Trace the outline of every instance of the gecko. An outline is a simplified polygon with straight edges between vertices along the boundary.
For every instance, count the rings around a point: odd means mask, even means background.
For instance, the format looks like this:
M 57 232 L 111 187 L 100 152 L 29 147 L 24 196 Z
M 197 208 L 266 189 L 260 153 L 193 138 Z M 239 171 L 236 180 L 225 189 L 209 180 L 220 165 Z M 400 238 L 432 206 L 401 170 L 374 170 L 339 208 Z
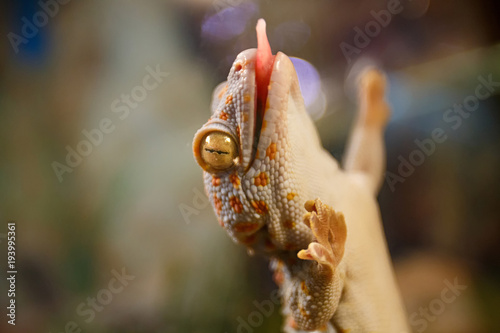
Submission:
M 269 258 L 274 280 L 279 287 L 282 301 L 282 312 L 285 318 L 284 331 L 288 333 L 311 332 L 360 332 L 399 333 L 410 332 L 399 292 L 397 288 L 376 198 L 382 182 L 385 159 L 383 132 L 391 111 L 385 99 L 386 78 L 378 69 L 367 69 L 359 78 L 359 109 L 348 143 L 342 166 L 323 148 L 316 127 L 306 111 L 295 68 L 289 57 L 280 51 L 273 56 L 266 33 L 265 21 L 261 18 L 257 24 L 257 48 L 245 50 L 236 57 L 226 81 L 216 86 L 212 98 L 210 119 L 196 132 L 193 142 L 194 158 L 203 170 L 204 186 L 219 223 L 234 241 L 245 246 L 251 254 L 257 253 Z

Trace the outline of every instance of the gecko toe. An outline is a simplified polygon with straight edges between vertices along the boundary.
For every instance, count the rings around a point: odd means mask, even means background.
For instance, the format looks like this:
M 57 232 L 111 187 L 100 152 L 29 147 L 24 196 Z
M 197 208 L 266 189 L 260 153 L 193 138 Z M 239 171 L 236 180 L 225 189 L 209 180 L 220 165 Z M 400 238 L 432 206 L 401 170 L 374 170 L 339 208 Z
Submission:
M 336 212 L 331 206 L 322 203 L 320 199 L 310 200 L 305 203 L 305 207 L 308 212 L 304 216 L 304 222 L 311 230 L 315 238 L 315 242 L 310 243 L 307 250 L 303 250 L 298 253 L 299 258 L 305 260 L 314 260 L 321 264 L 326 264 L 333 267 L 337 266 L 343 256 L 347 232 L 346 228 L 344 215 L 340 212 Z

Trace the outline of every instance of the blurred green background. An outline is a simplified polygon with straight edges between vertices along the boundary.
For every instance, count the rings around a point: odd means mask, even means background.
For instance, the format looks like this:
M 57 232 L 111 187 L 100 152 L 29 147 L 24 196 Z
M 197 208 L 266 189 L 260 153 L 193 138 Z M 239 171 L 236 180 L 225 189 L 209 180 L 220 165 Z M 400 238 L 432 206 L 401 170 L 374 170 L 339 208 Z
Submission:
M 259 314 L 256 304 L 270 299 L 274 286 L 265 259 L 247 256 L 244 248 L 233 243 L 219 226 L 211 208 L 203 197 L 201 171 L 192 158 L 191 141 L 196 130 L 209 118 L 211 90 L 225 78 L 232 62 L 239 51 L 256 46 L 255 25 L 258 18 L 265 17 L 272 50 L 308 60 L 318 71 L 322 89 L 315 115 L 324 146 L 340 161 L 356 108 L 353 74 L 366 63 L 379 65 L 388 75 L 393 116 L 387 130 L 387 171 L 397 175 L 400 164 L 419 148 L 414 141 L 430 138 L 437 127 L 448 135 L 403 181 L 385 183 L 379 197 L 386 235 L 409 316 L 439 299 L 446 282 L 456 279 L 468 288 L 424 325 L 413 325 L 415 331 L 433 333 L 500 332 L 500 208 L 499 86 L 491 85 L 490 96 L 462 114 L 450 110 L 472 100 L 481 78 L 500 83 L 500 4 L 492 1 L 459 1 L 401 0 L 398 11 L 363 40 L 355 36 L 395 1 L 299 1 L 189 0 L 104 1 L 22 0 L 1 3 L 0 86 L 0 254 L 0 332 L 280 332 L 282 321 L 277 305 L 269 316 Z M 6 244 L 7 222 L 11 219 L 17 223 L 16 327 L 7 324 Z M 79 162 L 73 155 L 73 167 L 67 166 L 67 153 L 72 149 L 85 151 Z M 95 144 L 85 146 L 86 133 L 94 133 Z M 346 43 L 358 49 L 345 57 Z M 127 104 L 122 94 L 140 96 Z M 123 270 L 130 280 L 116 280 Z M 142 89 L 147 76 L 150 89 Z M 109 133 L 96 134 L 103 126 Z M 155 88 L 152 72 L 158 72 Z

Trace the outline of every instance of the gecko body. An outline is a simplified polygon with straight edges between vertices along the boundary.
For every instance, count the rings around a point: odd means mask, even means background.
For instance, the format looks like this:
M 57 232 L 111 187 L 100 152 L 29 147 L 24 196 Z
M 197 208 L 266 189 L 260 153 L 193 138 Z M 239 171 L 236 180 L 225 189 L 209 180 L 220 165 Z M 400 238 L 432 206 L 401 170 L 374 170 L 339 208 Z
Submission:
M 227 80 L 216 88 L 213 95 L 211 119 L 196 133 L 193 144 L 194 157 L 204 171 L 205 188 L 220 224 L 234 241 L 247 247 L 250 251 L 270 257 L 275 280 L 281 291 L 286 332 L 409 332 L 400 298 L 396 287 L 381 223 L 376 197 L 383 171 L 383 149 L 382 134 L 389 112 L 384 99 L 384 77 L 375 70 L 367 71 L 361 79 L 360 100 L 361 111 L 352 134 L 346 160 L 342 169 L 337 162 L 322 146 L 314 124 L 306 112 L 294 66 L 288 56 L 280 52 L 274 56 L 264 55 L 259 41 L 259 48 L 242 51 L 233 63 Z M 262 39 L 262 22 L 257 38 Z M 261 70 L 263 60 L 269 69 Z

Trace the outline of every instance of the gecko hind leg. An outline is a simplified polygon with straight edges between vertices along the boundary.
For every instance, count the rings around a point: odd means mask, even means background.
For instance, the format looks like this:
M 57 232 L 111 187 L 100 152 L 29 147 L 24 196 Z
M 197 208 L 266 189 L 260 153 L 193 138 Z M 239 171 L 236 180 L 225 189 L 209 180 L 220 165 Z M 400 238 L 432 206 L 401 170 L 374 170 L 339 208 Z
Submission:
M 376 194 L 381 186 L 385 165 L 385 152 L 383 136 L 383 132 L 386 124 L 390 116 L 390 109 L 385 100 L 386 79 L 383 73 L 375 69 L 369 69 L 361 74 L 359 82 L 359 112 L 348 142 L 347 151 L 344 161 L 344 168 L 347 172 L 358 175 L 369 187 L 372 193 Z

